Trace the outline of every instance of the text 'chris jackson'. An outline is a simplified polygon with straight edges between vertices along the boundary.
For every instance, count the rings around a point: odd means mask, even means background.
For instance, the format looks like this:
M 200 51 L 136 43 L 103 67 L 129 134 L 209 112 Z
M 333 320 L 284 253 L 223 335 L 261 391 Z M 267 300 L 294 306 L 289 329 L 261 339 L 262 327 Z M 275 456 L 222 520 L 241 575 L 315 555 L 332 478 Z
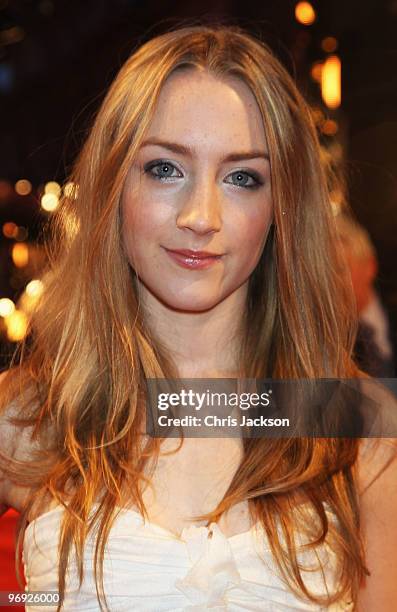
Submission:
M 165 415 L 159 416 L 157 420 L 159 426 L 164 427 L 224 427 L 289 427 L 290 423 L 288 418 L 266 418 L 262 416 L 255 418 L 250 418 L 243 414 L 240 419 L 230 416 L 223 418 L 218 417 L 214 415 L 208 415 L 203 418 L 197 416 L 189 415 L 182 417 L 169 417 Z

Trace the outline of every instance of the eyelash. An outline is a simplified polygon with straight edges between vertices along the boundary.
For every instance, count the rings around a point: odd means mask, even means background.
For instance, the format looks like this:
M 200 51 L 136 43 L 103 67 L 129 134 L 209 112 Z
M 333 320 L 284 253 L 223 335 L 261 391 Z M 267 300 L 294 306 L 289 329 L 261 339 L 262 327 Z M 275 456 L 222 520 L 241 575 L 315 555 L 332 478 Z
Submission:
M 157 160 L 144 165 L 144 172 L 148 174 L 153 180 L 165 181 L 169 178 L 176 178 L 174 177 L 162 177 L 152 173 L 150 171 L 157 166 L 166 165 L 173 169 L 178 170 L 175 165 L 167 160 Z M 232 175 L 239 174 L 245 175 L 251 178 L 256 182 L 252 185 L 235 185 L 245 189 L 254 190 L 259 188 L 263 183 L 257 174 L 241 170 L 238 170 L 231 173 Z

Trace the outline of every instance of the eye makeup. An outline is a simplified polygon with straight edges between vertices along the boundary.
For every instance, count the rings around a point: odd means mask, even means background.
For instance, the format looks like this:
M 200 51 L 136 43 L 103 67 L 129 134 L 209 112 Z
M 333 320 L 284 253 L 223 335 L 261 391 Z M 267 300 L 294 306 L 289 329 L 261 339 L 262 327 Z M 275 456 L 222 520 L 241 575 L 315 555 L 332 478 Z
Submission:
M 177 167 L 171 162 L 165 159 L 156 159 L 144 165 L 144 173 L 148 175 L 152 179 L 167 183 L 168 179 L 182 178 L 181 172 L 179 177 L 171 174 L 173 170 L 180 172 Z M 234 183 L 235 186 L 253 190 L 260 188 L 264 184 L 263 181 L 258 173 L 252 170 L 246 170 L 240 169 L 232 172 L 227 176 L 235 176 L 241 178 L 251 179 L 255 183 L 249 184 L 239 184 Z M 162 167 L 163 171 L 167 168 L 167 173 L 163 175 L 153 172 L 153 170 Z

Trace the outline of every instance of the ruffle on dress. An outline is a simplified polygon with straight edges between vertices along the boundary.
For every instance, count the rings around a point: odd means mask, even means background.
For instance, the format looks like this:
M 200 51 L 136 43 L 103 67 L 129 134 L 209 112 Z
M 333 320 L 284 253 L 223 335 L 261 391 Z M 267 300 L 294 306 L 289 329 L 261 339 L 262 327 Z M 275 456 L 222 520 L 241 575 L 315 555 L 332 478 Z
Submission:
M 198 612 L 209 609 L 220 612 L 227 610 L 225 596 L 227 590 L 241 583 L 241 579 L 229 542 L 216 523 L 211 523 L 209 527 L 189 526 L 183 530 L 182 537 L 185 541 L 192 566 L 184 579 L 180 579 L 175 582 L 175 586 L 193 603 L 185 609 Z

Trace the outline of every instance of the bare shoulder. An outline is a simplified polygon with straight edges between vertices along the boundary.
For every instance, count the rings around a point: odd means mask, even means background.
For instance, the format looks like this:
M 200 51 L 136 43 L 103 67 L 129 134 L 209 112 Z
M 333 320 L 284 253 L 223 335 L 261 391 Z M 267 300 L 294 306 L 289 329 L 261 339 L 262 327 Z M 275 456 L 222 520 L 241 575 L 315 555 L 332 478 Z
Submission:
M 11 402 L 0 411 L 0 449 L 4 457 L 24 461 L 29 459 L 34 449 L 37 448 L 37 442 L 32 442 L 31 435 L 33 427 L 20 427 L 13 422 L 13 419 L 21 416 L 18 406 L 18 402 Z M 0 463 L 0 515 L 4 513 L 10 507 L 19 510 L 22 504 L 24 493 L 26 496 L 26 489 L 19 488 L 11 479 L 7 473 L 7 463 L 2 460 Z M 10 369 L 0 373 L 0 388 L 7 377 L 14 375 Z
M 378 418 L 375 431 L 381 426 L 379 430 L 392 435 L 388 437 L 361 438 L 356 468 L 356 475 L 360 504 L 360 518 L 366 553 L 366 564 L 370 573 L 359 592 L 358 607 L 359 612 L 368 611 L 394 612 L 397 608 L 397 571 L 395 565 L 395 553 L 397 547 L 397 441 L 395 426 L 397 419 L 397 402 L 392 393 L 381 385 L 370 384 L 365 386 L 366 391 L 377 402 Z

